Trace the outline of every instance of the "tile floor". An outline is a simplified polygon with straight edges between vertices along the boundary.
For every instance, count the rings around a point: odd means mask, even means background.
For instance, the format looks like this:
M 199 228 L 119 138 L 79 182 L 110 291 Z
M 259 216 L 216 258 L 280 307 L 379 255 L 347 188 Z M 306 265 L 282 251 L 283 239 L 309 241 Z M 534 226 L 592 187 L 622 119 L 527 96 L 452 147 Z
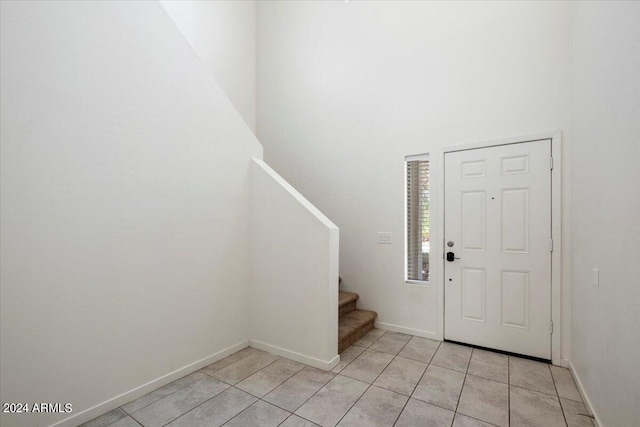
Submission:
M 482 426 L 565 426 L 572 427 L 593 426 L 570 372 L 566 369 L 542 363 L 448 343 L 375 329 L 342 353 L 340 363 L 331 373 L 251 348 L 246 348 L 199 371 L 186 376 L 83 425 L 87 427 L 236 426 L 284 427 L 327 426 L 450 426 L 459 427 Z

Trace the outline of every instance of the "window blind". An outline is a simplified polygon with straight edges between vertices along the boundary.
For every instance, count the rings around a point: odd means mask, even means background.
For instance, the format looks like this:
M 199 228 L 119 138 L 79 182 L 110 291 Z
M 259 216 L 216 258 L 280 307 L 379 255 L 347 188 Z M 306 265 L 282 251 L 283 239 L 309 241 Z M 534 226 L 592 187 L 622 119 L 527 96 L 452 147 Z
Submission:
M 407 208 L 407 280 L 429 281 L 429 160 L 410 160 L 406 162 Z

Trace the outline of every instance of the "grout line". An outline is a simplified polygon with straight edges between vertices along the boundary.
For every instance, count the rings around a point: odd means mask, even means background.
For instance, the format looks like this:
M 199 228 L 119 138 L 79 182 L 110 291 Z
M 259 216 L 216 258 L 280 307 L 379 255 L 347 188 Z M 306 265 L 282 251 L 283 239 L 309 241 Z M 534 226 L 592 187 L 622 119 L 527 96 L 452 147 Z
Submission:
M 303 406 L 313 397 L 321 390 L 331 381 L 338 375 L 334 374 L 330 371 L 328 371 L 329 374 L 333 374 L 333 377 L 331 378 L 327 381 L 317 390 L 308 397 L 304 402 L 294 409 L 291 413 L 297 415 L 297 416 L 315 424 L 314 422 L 305 418 L 298 414 L 294 413 Z M 273 405 L 290 413 L 289 409 L 286 409 L 279 406 L 278 405 L 271 402 L 265 401 L 265 402 Z M 307 365 L 305 365 L 309 367 L 311 366 Z M 319 368 L 315 368 L 313 369 L 317 369 Z
M 534 392 L 535 393 L 539 393 L 544 395 L 547 396 L 555 397 L 559 399 L 559 396 L 546 392 L 544 392 L 537 390 L 516 385 L 509 385 L 512 387 L 521 389 Z M 578 401 L 573 401 L 576 402 Z
M 129 418 L 135 422 L 136 424 L 141 426 L 144 427 L 140 422 L 136 420 L 128 414 L 127 415 L 127 416 L 121 418 L 105 426 L 105 427 L 109 427 L 127 418 Z M 79 426 L 80 427 L 81 427 L 85 425 L 87 423 L 84 423 Z M 102 415 L 100 416 L 93 419 L 95 419 L 101 417 Z M 90 420 L 88 421 L 92 421 L 94 420 Z M 104 415 L 107 413 L 103 414 Z
M 368 349 L 377 341 L 388 332 L 386 330 L 378 329 L 383 331 L 383 333 L 377 337 L 366 347 L 364 348 Z M 365 334 L 361 339 L 369 333 L 377 328 L 373 327 L 375 328 Z M 359 340 L 354 343 L 351 345 L 356 345 L 357 342 L 361 340 Z M 359 345 L 359 346 L 363 347 L 360 345 Z
M 276 362 L 281 359 L 281 357 L 277 357 L 276 359 L 266 365 L 254 372 L 244 377 L 238 381 L 237 381 L 233 384 L 229 384 L 233 386 L 234 386 L 245 380 L 258 372 L 270 366 Z M 215 379 L 218 379 L 224 382 L 224 381 L 218 378 Z
M 411 399 L 411 397 L 420 383 L 420 381 L 424 375 L 425 371 L 426 373 L 429 366 L 428 362 L 426 367 L 425 366 L 424 370 L 418 379 L 418 380 L 409 394 L 409 397 L 402 407 L 402 408 L 396 419 L 393 423 L 394 427 L 398 422 L 409 402 Z M 400 354 L 413 338 L 406 342 L 406 343 L 398 353 L 399 354 Z M 414 359 L 410 359 L 407 357 L 408 360 L 412 360 Z M 440 347 L 440 344 L 438 344 L 438 347 Z M 433 354 L 436 354 L 434 350 Z M 401 356 L 397 356 L 395 357 L 399 357 Z M 418 362 L 417 360 L 414 362 Z M 433 356 L 430 357 L 433 358 Z M 453 420 L 450 421 L 453 422 Z
M 435 350 L 431 356 L 429 360 L 428 365 L 430 365 L 437 352 L 440 348 L 441 345 L 443 341 L 440 341 L 438 345 Z
M 347 410 L 338 421 L 336 424 L 337 426 L 342 420 L 350 411 L 360 400 L 367 392 L 372 386 L 372 384 L 369 384 L 367 388 L 365 390 Z
M 386 355 L 391 355 L 393 356 L 391 360 L 385 364 L 385 365 L 381 372 L 376 376 L 374 380 L 370 383 L 361 379 L 355 378 L 345 374 L 338 374 L 345 377 L 362 382 L 368 384 L 373 385 L 373 384 L 380 376 L 392 362 L 397 356 L 395 356 L 389 353 L 382 352 L 375 350 L 370 350 L 371 352 L 375 352 L 380 353 Z M 354 361 L 362 356 L 363 353 L 357 357 Z
M 187 414 L 211 400 L 221 394 L 227 391 L 231 388 L 235 388 L 232 386 L 230 386 L 216 394 L 212 396 L 208 399 L 192 408 L 188 411 L 172 419 L 166 423 L 162 425 L 163 427 L 182 417 Z
M 564 408 L 560 399 L 560 398 L 557 387 L 556 380 L 551 369 L 549 365 L 546 366 L 549 370 L 556 393 L 556 397 L 559 405 L 560 406 L 562 415 L 565 422 L 565 425 L 569 425 L 566 417 Z
M 432 364 L 428 362 L 427 366 L 420 379 L 414 388 L 413 393 L 409 397 L 424 403 L 446 410 L 450 412 L 454 412 L 454 417 L 455 419 L 456 410 L 452 410 L 448 408 L 441 406 L 435 403 L 425 401 L 421 399 L 413 397 L 415 391 L 426 374 L 428 369 Z M 432 365 L 441 369 L 446 369 L 455 372 L 461 373 L 460 371 L 456 371 L 451 369 L 442 367 L 437 365 Z M 430 360 L 432 360 L 440 346 L 441 342 L 440 343 L 434 352 Z M 462 387 L 460 392 L 462 392 Z M 456 408 L 457 410 L 457 403 Z M 465 376 L 466 379 L 466 373 Z M 464 381 L 463 384 L 464 387 Z M 459 395 L 458 400 L 459 401 Z M 465 414 L 460 414 L 463 415 Z M 472 418 L 474 417 L 469 417 Z
M 430 359 L 429 363 L 427 363 L 427 368 L 426 366 L 425 370 L 416 384 L 413 391 L 412 392 L 410 397 L 412 397 L 415 392 L 415 391 L 422 380 L 427 371 L 429 366 L 431 365 L 431 361 L 440 347 L 440 344 L 437 345 L 436 349 Z M 421 399 L 416 399 L 419 400 Z
M 393 424 L 395 427 L 398 422 L 408 403 L 411 399 L 410 395 L 407 400 L 403 406 L 400 412 L 396 418 L 396 419 Z
M 360 346 L 356 346 L 364 349 L 363 350 L 362 352 L 361 352 L 348 363 L 338 372 L 334 372 L 333 370 L 329 371 L 331 373 L 338 374 L 346 369 L 352 362 L 363 354 L 368 348 Z M 352 346 L 355 345 L 354 343 Z
M 508 422 L 510 426 L 511 424 L 511 406 L 510 397 L 511 393 L 510 372 L 510 366 L 511 356 L 507 356 L 507 382 L 508 390 L 507 388 L 508 394 Z
M 289 417 L 288 415 L 282 422 L 277 425 L 280 426 L 283 424 L 290 418 L 294 415 L 293 413 L 289 413 Z
M 299 362 L 293 362 L 299 363 L 303 365 L 303 368 L 295 372 L 272 388 L 265 393 L 264 393 L 262 397 L 254 394 L 248 391 L 242 389 L 238 387 L 234 387 L 257 398 L 261 400 L 263 396 L 264 397 L 296 375 L 303 370 L 307 366 Z M 236 385 L 245 380 L 267 368 L 270 364 L 259 370 L 242 380 L 235 384 Z M 285 358 L 285 360 L 291 360 L 286 358 Z
M 369 346 L 365 347 L 358 345 L 355 343 L 351 344 L 351 346 L 355 345 L 358 347 L 364 348 L 364 350 L 353 359 L 343 368 L 338 372 L 335 372 L 336 376 L 337 375 L 341 373 L 365 352 L 368 350 L 374 351 L 378 351 L 376 350 L 371 350 L 370 347 L 379 339 L 387 333 L 387 331 L 383 331 L 385 332 L 382 334 L 369 344 Z M 329 372 L 333 373 L 333 370 L 329 371 Z M 370 330 L 367 334 L 371 332 Z
M 247 348 L 251 348 L 257 351 L 258 350 L 254 348 L 249 346 L 234 353 L 222 359 L 204 367 L 197 371 L 195 372 L 201 372 L 212 377 L 213 377 L 213 375 L 203 371 L 203 370 L 212 365 L 219 362 L 224 360 L 238 353 L 247 349 Z M 226 368 L 237 363 L 254 354 L 255 354 L 255 351 L 243 356 L 239 359 L 221 368 L 216 369 L 211 373 L 214 373 Z
M 294 413 L 289 413 L 291 414 L 277 426 L 279 426 L 283 425 L 288 419 L 294 416 L 302 419 L 310 423 L 314 426 L 316 426 L 320 427 L 319 425 L 301 416 Z
M 368 391 L 373 385 L 375 382 L 386 369 L 395 358 L 396 356 L 393 357 L 384 367 L 381 371 L 371 383 L 370 382 L 368 386 L 366 389 L 356 400 L 353 405 L 352 404 L 346 412 L 345 412 L 336 425 L 340 423 L 342 420 L 350 411 L 362 398 Z M 365 382 L 364 381 L 349 377 L 345 375 L 342 376 L 353 379 L 361 382 Z M 377 351 L 375 350 L 370 350 L 373 351 Z M 382 353 L 384 352 L 380 352 L 378 353 Z M 385 353 L 383 354 L 387 354 L 389 353 Z M 362 354 L 358 357 L 359 358 Z
M 372 385 L 369 385 L 365 391 L 362 394 L 354 403 L 345 413 L 336 424 L 337 425 L 351 409 L 360 399 L 369 388 Z M 301 408 L 305 404 L 312 398 L 328 384 L 328 382 L 326 384 L 317 391 L 306 401 L 296 409 L 296 411 Z M 329 382 L 332 381 L 339 376 L 341 374 L 337 374 Z M 353 378 L 343 376 L 347 378 L 352 379 Z
M 446 410 L 450 412 L 455 412 L 455 411 L 449 408 L 444 407 L 437 404 L 436 403 L 428 402 L 418 398 L 411 397 L 411 398 L 420 402 L 425 403 L 432 406 Z M 465 415 L 466 417 L 466 413 L 461 415 Z
M 260 399 L 257 399 L 256 401 L 252 403 L 241 411 L 236 414 L 231 418 L 222 424 L 222 426 L 226 425 L 241 414 L 246 411 L 260 401 Z M 242 390 L 235 388 L 238 390 L 242 391 Z
M 190 386 L 198 381 L 198 379 L 181 387 L 173 392 L 166 395 L 160 398 L 141 407 L 130 413 L 123 408 L 123 407 L 144 397 L 152 393 L 170 385 L 186 377 L 194 374 L 200 372 L 204 374 L 209 377 L 211 376 L 199 370 L 184 376 L 175 380 L 170 383 L 160 387 L 138 398 L 126 403 L 118 408 L 133 418 L 132 414 L 137 412 L 164 399 L 185 388 Z
M 460 390 L 460 393 L 457 400 L 456 407 L 454 411 L 454 413 L 457 413 L 459 405 L 462 395 L 466 381 L 467 377 L 468 366 L 470 363 L 471 358 L 473 355 L 473 348 L 470 356 L 469 363 L 467 366 L 467 369 L 465 369 L 465 377 L 464 377 L 462 386 Z M 455 414 L 454 416 L 455 419 Z
M 459 404 L 461 399 L 464 388 L 468 374 L 468 369 L 470 365 L 471 360 L 473 356 L 473 352 L 476 350 L 473 347 L 470 355 L 469 360 L 466 367 L 464 372 L 465 376 L 463 382 L 458 398 L 454 412 L 455 413 L 459 412 L 458 411 Z M 454 418 L 455 418 L 455 414 L 454 413 Z
M 191 412 L 197 408 L 201 406 L 217 396 L 227 391 L 231 388 L 241 391 L 248 394 L 251 396 L 254 396 L 244 391 L 239 389 L 232 384 L 230 384 L 218 378 L 213 377 L 217 380 L 221 382 L 230 386 L 224 390 L 212 396 L 208 399 L 175 418 L 162 426 L 165 426 L 179 418 L 180 418 Z M 274 363 L 282 357 L 277 357 L 275 360 L 268 364 L 251 374 L 237 382 L 235 384 L 237 384 L 252 375 L 261 370 Z M 241 359 L 234 363 L 238 363 Z M 248 406 L 252 406 L 255 402 L 254 403 Z
M 465 417 L 470 418 L 477 421 L 481 423 L 488 424 L 486 425 L 492 426 L 499 427 L 498 425 L 482 420 L 478 418 L 461 413 L 455 412 L 456 416 L 458 414 Z M 454 416 L 454 421 L 455 419 L 455 415 Z
M 306 421 L 307 421 L 315 426 L 319 426 L 320 425 L 298 414 L 295 414 L 295 412 L 292 412 L 291 415 L 292 416 L 296 415 L 295 416 L 300 418 Z M 284 421 L 283 422 L 284 424 Z
M 426 366 L 425 369 L 421 375 L 420 378 L 416 384 L 413 388 L 399 413 L 394 421 L 393 425 L 397 424 L 398 421 L 400 417 L 404 411 L 406 407 L 406 406 L 410 400 L 413 393 L 424 373 L 425 370 L 426 372 Z M 380 375 L 382 375 L 389 365 L 400 356 L 398 356 L 404 349 L 413 338 L 413 335 L 402 347 L 398 352 L 394 358 L 389 364 L 383 371 Z M 413 360 L 408 358 L 407 358 L 409 360 Z M 428 363 L 427 366 L 428 368 Z

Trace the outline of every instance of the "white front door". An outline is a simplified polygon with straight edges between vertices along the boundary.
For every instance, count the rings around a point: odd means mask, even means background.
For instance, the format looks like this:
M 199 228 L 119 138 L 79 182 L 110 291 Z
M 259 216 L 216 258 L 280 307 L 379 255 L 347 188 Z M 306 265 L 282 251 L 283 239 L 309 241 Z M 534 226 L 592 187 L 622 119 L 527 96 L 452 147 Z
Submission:
M 445 339 L 551 360 L 551 140 L 538 141 L 445 153 Z

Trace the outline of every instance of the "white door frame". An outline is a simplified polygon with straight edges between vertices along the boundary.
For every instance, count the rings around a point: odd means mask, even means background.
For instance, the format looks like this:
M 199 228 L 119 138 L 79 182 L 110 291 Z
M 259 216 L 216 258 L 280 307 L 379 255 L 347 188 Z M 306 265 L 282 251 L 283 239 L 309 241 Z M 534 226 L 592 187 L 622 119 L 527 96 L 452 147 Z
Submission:
M 436 214 L 438 219 L 445 219 L 444 198 L 444 157 L 446 153 L 457 151 L 544 140 L 551 140 L 553 163 L 553 168 L 551 172 L 551 199 L 552 203 L 551 222 L 553 245 L 551 264 L 551 319 L 553 323 L 553 332 L 551 336 L 551 360 L 554 365 L 561 365 L 562 321 L 561 311 L 562 301 L 562 236 L 561 232 L 562 214 L 562 196 L 561 192 L 562 162 L 561 131 L 555 131 L 531 135 L 457 145 L 443 148 L 432 156 L 432 160 L 437 160 L 437 164 L 432 165 L 432 169 L 437 169 L 436 177 L 438 182 L 436 194 L 432 194 L 437 204 Z M 444 280 L 445 262 L 443 257 L 444 249 L 444 220 L 438 220 L 433 241 L 440 242 L 434 254 L 434 259 L 440 259 L 439 269 L 442 273 L 436 278 L 438 297 L 438 334 L 440 339 L 444 339 L 444 293 L 445 285 Z

